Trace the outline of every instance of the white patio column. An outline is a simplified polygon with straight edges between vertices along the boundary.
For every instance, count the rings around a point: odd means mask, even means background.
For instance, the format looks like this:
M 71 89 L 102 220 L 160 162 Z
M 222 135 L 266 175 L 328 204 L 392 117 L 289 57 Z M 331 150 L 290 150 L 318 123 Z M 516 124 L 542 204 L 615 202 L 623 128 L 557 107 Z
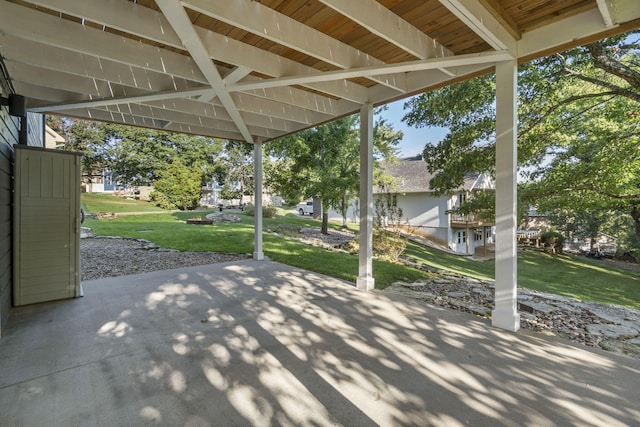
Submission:
M 263 227 L 262 208 L 262 195 L 263 167 L 262 138 L 256 138 L 254 144 L 254 203 L 255 207 L 254 214 L 254 248 L 253 259 L 258 260 L 263 260 L 264 258 L 262 238 Z
M 492 325 L 501 328 L 514 332 L 520 329 L 520 316 L 517 311 L 517 245 L 516 238 L 517 216 L 517 105 L 516 101 L 517 87 L 517 62 L 513 60 L 496 63 L 496 232 L 495 255 L 495 308 L 492 313 Z
M 373 222 L 373 105 L 369 103 L 362 106 L 360 112 L 360 189 L 359 193 L 360 205 L 359 266 L 359 273 L 356 284 L 357 288 L 365 290 L 370 290 L 374 288 L 374 281 L 372 268 L 373 246 L 372 242 Z

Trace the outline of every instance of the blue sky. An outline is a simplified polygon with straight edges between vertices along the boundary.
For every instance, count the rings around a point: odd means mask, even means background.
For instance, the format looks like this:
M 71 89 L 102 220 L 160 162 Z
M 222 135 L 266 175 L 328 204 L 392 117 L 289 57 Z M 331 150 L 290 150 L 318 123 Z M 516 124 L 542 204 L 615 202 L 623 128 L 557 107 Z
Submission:
M 399 143 L 400 153 L 400 157 L 405 157 L 414 156 L 422 153 L 424 146 L 428 143 L 437 143 L 445 136 L 447 131 L 445 128 L 429 127 L 420 127 L 422 128 L 410 127 L 401 120 L 405 113 L 403 108 L 404 104 L 407 100 L 401 100 L 388 104 L 388 110 L 383 112 L 380 116 L 385 118 L 392 125 L 395 130 L 401 130 L 404 134 L 403 140 Z

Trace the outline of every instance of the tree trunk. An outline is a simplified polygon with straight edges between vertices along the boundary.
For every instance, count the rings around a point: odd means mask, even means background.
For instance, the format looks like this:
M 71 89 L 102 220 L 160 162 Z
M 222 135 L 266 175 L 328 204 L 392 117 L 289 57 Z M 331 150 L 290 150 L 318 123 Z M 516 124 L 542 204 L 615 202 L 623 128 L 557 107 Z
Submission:
M 330 234 L 328 232 L 328 212 L 327 210 L 323 208 L 322 215 L 322 220 L 321 233 L 326 235 Z
M 347 228 L 347 207 L 348 209 L 346 198 L 346 194 L 343 194 L 341 203 L 342 223 L 342 228 L 345 229 Z
M 633 205 L 631 212 L 631 216 L 633 220 L 635 228 L 635 232 L 636 244 L 637 247 L 640 248 L 640 209 L 637 205 Z

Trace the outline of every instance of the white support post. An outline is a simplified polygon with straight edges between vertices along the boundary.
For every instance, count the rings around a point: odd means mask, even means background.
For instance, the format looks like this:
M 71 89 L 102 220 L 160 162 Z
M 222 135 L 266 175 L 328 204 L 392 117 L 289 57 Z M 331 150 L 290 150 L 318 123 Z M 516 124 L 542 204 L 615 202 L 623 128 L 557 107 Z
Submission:
M 373 105 L 370 103 L 362 105 L 360 112 L 360 190 L 359 194 L 360 202 L 359 269 L 359 273 L 356 284 L 357 288 L 365 290 L 370 290 L 374 288 L 374 281 L 372 268 L 373 246 L 372 240 L 373 226 Z
M 516 100 L 517 88 L 517 64 L 516 60 L 497 62 L 496 69 L 496 232 L 495 255 L 495 308 L 492 313 L 492 325 L 501 328 L 515 332 L 520 329 L 520 316 L 517 310 L 517 243 L 516 238 L 517 216 L 517 104 Z
M 255 207 L 254 216 L 254 248 L 253 259 L 258 260 L 263 260 L 264 258 L 262 239 L 263 220 L 262 215 L 262 197 L 263 163 L 262 142 L 262 138 L 256 138 L 254 144 L 254 203 Z

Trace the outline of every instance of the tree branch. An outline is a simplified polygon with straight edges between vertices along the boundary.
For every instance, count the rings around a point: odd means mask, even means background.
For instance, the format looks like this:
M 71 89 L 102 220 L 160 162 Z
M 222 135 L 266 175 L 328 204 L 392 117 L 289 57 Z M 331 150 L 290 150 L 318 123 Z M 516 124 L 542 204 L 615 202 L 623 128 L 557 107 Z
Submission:
M 597 42 L 586 45 L 587 50 L 589 51 L 594 61 L 595 66 L 605 71 L 621 78 L 628 82 L 631 86 L 637 90 L 640 90 L 640 73 L 620 62 L 608 55 L 603 44 L 599 42 Z
M 627 200 L 640 199 L 640 193 L 622 195 L 624 194 L 617 194 L 613 193 L 600 189 L 590 182 L 589 184 L 582 185 L 559 189 L 554 191 L 550 191 L 543 193 L 537 193 L 538 197 L 545 197 L 557 195 L 564 194 L 577 191 L 591 191 L 597 194 L 614 199 L 619 200 Z
M 605 96 L 614 96 L 617 94 L 611 90 L 607 92 L 603 92 L 590 94 L 578 95 L 571 96 L 559 102 L 551 107 L 539 118 L 532 123 L 525 129 L 519 135 L 524 135 L 530 131 L 547 117 L 562 106 L 572 103 L 572 102 L 584 99 L 595 98 Z

